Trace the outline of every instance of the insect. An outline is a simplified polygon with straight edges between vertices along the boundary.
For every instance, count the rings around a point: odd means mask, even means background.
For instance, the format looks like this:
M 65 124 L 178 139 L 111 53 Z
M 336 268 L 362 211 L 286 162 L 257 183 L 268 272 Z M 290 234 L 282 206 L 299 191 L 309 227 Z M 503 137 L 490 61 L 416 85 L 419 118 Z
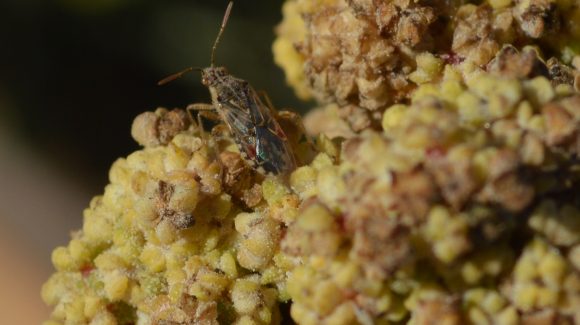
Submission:
M 242 156 L 254 169 L 263 174 L 284 174 L 293 171 L 296 167 L 295 159 L 286 135 L 276 119 L 277 113 L 272 106 L 268 98 L 261 99 L 258 93 L 247 81 L 231 76 L 225 67 L 218 67 L 214 65 L 214 57 L 217 46 L 226 26 L 233 5 L 231 1 L 227 8 L 218 34 L 212 48 L 210 66 L 205 68 L 197 68 L 191 67 L 168 77 L 160 81 L 160 85 L 172 81 L 193 70 L 201 71 L 201 81 L 209 90 L 213 104 L 191 104 L 186 109 L 198 111 L 199 115 L 210 119 L 223 121 L 229 130 Z

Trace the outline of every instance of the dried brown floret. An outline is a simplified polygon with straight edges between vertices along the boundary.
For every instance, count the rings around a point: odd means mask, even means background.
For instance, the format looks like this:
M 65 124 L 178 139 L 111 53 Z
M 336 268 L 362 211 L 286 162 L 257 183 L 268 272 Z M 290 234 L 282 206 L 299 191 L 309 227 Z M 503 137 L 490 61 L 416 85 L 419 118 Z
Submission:
M 437 196 L 436 188 L 432 177 L 427 173 L 419 171 L 410 171 L 412 172 L 393 173 L 394 183 L 392 189 L 397 210 L 403 213 L 403 215 L 412 217 L 404 223 L 413 226 L 424 220 L 430 206 L 435 200 Z
M 204 194 L 213 195 L 219 194 L 222 190 L 222 166 L 220 162 L 216 160 L 211 160 L 215 155 L 212 149 L 205 146 L 200 150 L 193 152 L 190 163 L 194 176 L 199 179 L 200 187 L 200 192 Z
M 429 152 L 429 158 L 426 164 L 427 169 L 433 176 L 438 186 L 442 196 L 447 200 L 451 206 L 458 210 L 462 207 L 476 189 L 477 184 L 471 175 L 473 173 L 469 155 L 452 159 L 447 155 L 443 154 L 436 149 Z
M 197 201 L 197 185 L 186 187 L 173 185 L 164 181 L 159 181 L 157 196 L 157 214 L 161 220 L 167 220 L 178 229 L 184 229 L 193 225 L 195 221 L 192 214 L 195 208 L 195 204 L 192 203 Z M 191 184 L 196 184 L 192 177 Z
M 378 129 L 378 117 L 373 113 L 361 107 L 353 105 L 345 105 L 347 106 L 340 107 L 338 113 L 339 117 L 348 123 L 351 130 L 358 133 L 366 129 Z
M 477 6 L 469 4 L 462 7 L 457 11 L 457 16 L 458 22 L 453 35 L 453 40 L 451 49 L 455 52 L 478 64 L 485 64 L 491 60 L 500 47 L 494 29 L 492 19 L 492 9 L 487 6 Z
M 244 203 L 247 207 L 251 208 L 258 205 L 262 198 L 262 193 L 260 185 L 256 183 L 258 175 L 243 159 L 238 152 L 223 151 L 219 156 L 224 168 L 223 177 L 223 182 L 224 190 L 238 200 Z
M 395 41 L 395 44 L 403 44 L 410 47 L 416 46 L 426 38 L 429 38 L 425 34 L 429 25 L 431 25 L 436 19 L 435 8 L 424 6 L 418 3 L 406 0 L 400 0 L 385 2 L 378 2 L 350 0 L 349 4 L 358 16 L 373 16 L 380 31 L 382 33 Z
M 560 15 L 558 11 L 558 8 L 554 1 L 546 0 L 530 0 L 528 1 L 516 1 L 517 5 L 514 8 L 514 15 L 520 26 L 527 36 L 534 38 L 539 38 L 543 36 L 547 33 L 553 32 L 559 29 L 560 25 Z
M 179 302 L 178 304 L 175 304 L 165 297 L 149 302 L 151 308 L 156 310 L 151 313 L 150 321 L 152 325 L 190 325 L 194 324 L 205 325 L 215 325 L 219 324 L 217 317 L 218 316 L 217 305 L 215 302 L 203 302 L 188 296 L 184 296 Z
M 252 187 L 243 191 L 242 201 L 249 207 L 252 208 L 257 206 L 262 200 L 262 189 L 260 185 L 255 183 Z
M 405 264 L 410 262 L 413 254 L 410 239 L 410 227 L 402 225 L 396 216 L 377 215 L 379 216 L 356 219 L 356 221 L 351 221 L 354 234 L 352 252 L 355 260 L 360 261 L 371 278 L 383 279 Z
M 534 189 L 525 176 L 520 172 L 509 172 L 491 179 L 485 186 L 478 195 L 478 199 L 482 202 L 493 203 L 497 203 L 503 206 L 507 209 L 514 212 L 519 212 L 528 206 L 531 202 L 534 196 Z
M 544 309 L 542 310 L 523 314 L 521 320 L 521 324 L 526 325 L 545 325 L 550 324 L 567 325 L 571 325 L 575 323 L 573 318 L 558 314 L 558 312 L 552 309 Z
M 154 112 L 145 112 L 135 118 L 132 126 L 131 133 L 135 140 L 140 144 L 146 147 L 162 145 L 165 145 L 171 141 L 174 136 L 188 128 L 190 124 L 190 118 L 186 112 L 180 109 L 176 109 L 169 111 L 163 108 L 159 108 Z
M 487 65 L 487 70 L 500 76 L 510 78 L 530 78 L 538 76 L 543 76 L 548 78 L 550 75 L 550 71 L 544 62 L 539 57 L 537 51 L 531 48 L 525 48 L 520 52 L 512 45 L 504 45 L 504 46 Z
M 418 325 L 444 324 L 449 325 L 456 325 L 464 323 L 463 318 L 460 312 L 459 305 L 460 300 L 456 297 L 448 296 L 436 296 L 434 297 L 428 297 L 421 299 L 417 302 L 417 306 L 413 311 L 410 322 L 411 324 Z
M 578 121 L 574 121 L 574 118 L 562 107 L 554 103 L 550 103 L 542 108 L 542 112 L 545 119 L 546 127 L 546 141 L 548 145 L 561 145 L 572 137 L 578 130 Z
M 580 75 L 580 72 L 575 70 L 568 66 L 561 63 L 558 59 L 554 58 L 550 58 L 546 64 L 549 70 L 549 78 L 553 85 L 564 84 L 570 85 L 572 86 L 577 85 L 577 81 Z M 577 92 L 579 90 L 577 86 L 576 88 Z

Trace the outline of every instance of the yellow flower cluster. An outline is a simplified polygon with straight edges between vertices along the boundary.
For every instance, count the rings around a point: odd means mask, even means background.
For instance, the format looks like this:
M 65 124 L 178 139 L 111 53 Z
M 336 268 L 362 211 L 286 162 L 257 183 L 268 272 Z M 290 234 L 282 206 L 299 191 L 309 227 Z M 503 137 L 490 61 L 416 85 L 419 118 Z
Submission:
M 268 217 L 268 212 L 292 208 L 292 203 L 270 209 L 265 202 L 252 213 L 242 212 L 248 209 L 235 196 L 227 193 L 230 185 L 222 181 L 223 166 L 212 146 L 198 136 L 183 111 L 160 111 L 144 113 L 135 120 L 132 133 L 139 142 L 146 144 L 145 148 L 115 162 L 110 170 L 110 182 L 102 196 L 95 197 L 84 213 L 83 229 L 75 233 L 68 246 L 55 248 L 52 258 L 57 271 L 42 288 L 42 296 L 47 303 L 55 306 L 49 324 L 216 324 L 220 323 L 259 324 L 276 323 L 279 318 L 277 303 L 278 290 L 269 285 L 280 281 L 280 277 L 273 274 L 279 268 L 274 261 L 281 230 L 280 221 Z M 172 120 L 177 123 L 163 123 Z
M 539 318 L 538 311 L 550 311 L 554 320 L 559 316 L 563 319 L 565 315 L 577 323 L 579 315 L 578 306 L 580 302 L 580 276 L 570 266 L 557 248 L 549 245 L 542 239 L 536 238 L 529 242 L 515 265 L 512 276 L 506 287 L 506 295 L 518 309 L 524 313 L 524 318 Z

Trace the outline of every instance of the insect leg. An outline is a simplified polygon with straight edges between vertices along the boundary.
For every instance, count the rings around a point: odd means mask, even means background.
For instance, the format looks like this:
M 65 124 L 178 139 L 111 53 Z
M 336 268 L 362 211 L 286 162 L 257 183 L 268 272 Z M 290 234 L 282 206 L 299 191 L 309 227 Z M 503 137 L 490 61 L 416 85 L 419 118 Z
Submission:
M 222 120 L 218 113 L 216 113 L 214 107 L 209 104 L 190 104 L 187 109 L 191 116 L 191 111 L 197 111 L 197 120 L 202 132 L 203 132 L 202 122 L 201 118 L 205 118 L 205 119 L 218 122 L 222 122 Z M 223 124 L 218 124 L 212 128 L 211 133 L 213 137 L 219 140 L 225 138 L 224 134 L 229 132 L 227 125 Z
M 196 117 L 201 136 L 205 139 L 205 133 L 203 128 L 203 124 L 201 119 L 202 117 L 213 121 L 219 121 L 220 119 L 219 115 L 215 111 L 214 107 L 210 104 L 201 103 L 191 104 L 186 107 L 186 110 L 193 120 L 193 111 L 197 111 Z
M 196 103 L 194 104 L 189 104 L 186 108 L 186 109 L 188 112 L 193 111 L 215 111 L 215 109 L 213 105 L 212 104 L 200 103 Z
M 294 125 L 295 126 L 296 126 L 301 135 L 300 138 L 305 138 L 307 143 L 312 149 L 316 148 L 310 137 L 308 136 L 302 120 L 302 117 L 298 114 L 294 112 L 288 111 L 279 111 L 281 112 L 277 112 L 277 116 L 279 119 L 288 121 Z M 301 143 L 300 139 L 299 140 Z
M 298 128 L 298 129 L 303 136 L 306 136 L 306 131 L 300 115 L 296 113 L 289 111 L 277 111 L 274 107 L 270 99 L 268 93 L 262 90 L 257 91 L 259 96 L 263 98 L 271 113 L 277 120 L 281 119 L 289 121 Z M 312 147 L 313 145 L 309 138 L 307 136 L 307 140 Z M 271 130 L 269 131 L 276 133 L 276 130 Z
M 215 110 L 214 106 L 210 104 L 201 103 L 197 103 L 195 104 L 191 104 L 186 107 L 186 111 L 191 115 L 189 116 L 193 118 L 192 112 L 197 110 L 197 116 L 198 122 L 200 122 L 199 117 L 202 116 L 207 119 L 214 121 L 220 121 L 221 119 L 219 115 L 215 112 Z
M 212 129 L 211 133 L 213 137 L 219 140 L 225 139 L 226 138 L 225 134 L 229 133 L 229 129 L 228 129 L 227 125 L 223 124 L 219 124 L 215 126 Z
M 258 90 L 257 92 L 260 97 L 262 97 L 262 98 L 270 110 L 275 116 L 276 112 L 276 111 L 266 91 L 262 90 Z
M 219 115 L 217 113 L 209 111 L 199 111 L 197 115 L 199 117 L 197 118 L 202 117 L 209 120 L 214 121 L 221 121 L 221 119 Z
M 297 127 L 301 132 L 305 134 L 306 133 L 302 119 L 302 117 L 298 114 L 294 112 L 288 111 L 280 111 L 276 114 L 278 118 L 289 121 Z

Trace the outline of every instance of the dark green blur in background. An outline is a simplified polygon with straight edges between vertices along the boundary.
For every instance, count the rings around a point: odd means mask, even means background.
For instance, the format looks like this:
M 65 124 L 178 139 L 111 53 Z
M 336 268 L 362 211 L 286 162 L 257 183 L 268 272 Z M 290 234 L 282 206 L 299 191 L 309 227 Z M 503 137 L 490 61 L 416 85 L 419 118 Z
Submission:
M 68 244 L 72 231 L 82 228 L 83 211 L 93 196 L 102 194 L 108 179 L 109 166 L 118 158 L 126 156 L 139 148 L 130 135 L 131 120 L 139 113 L 162 106 L 167 108 L 182 107 L 195 102 L 209 102 L 209 93 L 200 83 L 199 73 L 191 73 L 182 79 L 161 87 L 156 85 L 160 79 L 190 66 L 209 66 L 211 48 L 218 31 L 227 4 L 227 0 L 168 0 L 158 1 L 136 0 L 0 0 L 0 262 L 0 304 L 4 307 L 0 317 L 0 324 L 38 324 L 48 318 L 50 310 L 40 299 L 40 288 L 53 271 L 50 255 L 55 247 Z M 281 0 L 237 0 L 234 5 L 229 23 L 216 54 L 216 63 L 227 67 L 234 75 L 247 80 L 257 89 L 265 90 L 279 109 L 290 108 L 297 111 L 307 106 L 295 98 L 292 90 L 285 85 L 283 72 L 273 64 L 271 49 L 275 26 L 281 19 Z
M 209 92 L 200 83 L 199 73 L 192 73 L 180 80 L 159 88 L 155 83 L 162 78 L 189 66 L 209 66 L 211 48 L 228 2 L 224 0 L 173 0 L 155 1 L 123 0 L 0 0 L 0 117 L 20 139 L 47 158 L 47 162 L 85 181 L 90 190 L 98 194 L 107 182 L 107 170 L 112 162 L 138 148 L 129 134 L 132 119 L 141 112 L 159 107 L 185 107 L 189 102 L 209 102 Z M 271 50 L 275 26 L 281 19 L 281 0 L 240 0 L 235 2 L 229 23 L 216 54 L 216 63 L 227 67 L 231 73 L 249 81 L 255 88 L 267 91 L 277 108 L 291 108 L 298 111 L 303 107 L 285 83 L 282 71 L 274 65 Z

